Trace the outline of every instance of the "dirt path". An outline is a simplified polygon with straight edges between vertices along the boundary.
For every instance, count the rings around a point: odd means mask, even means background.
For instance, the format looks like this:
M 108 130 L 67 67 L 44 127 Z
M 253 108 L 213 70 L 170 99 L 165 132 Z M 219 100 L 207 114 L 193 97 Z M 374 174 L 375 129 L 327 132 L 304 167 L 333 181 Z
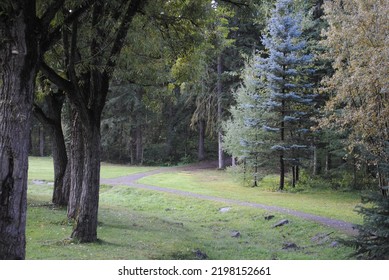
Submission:
M 169 172 L 173 170 L 196 170 L 209 168 L 214 165 L 210 163 L 196 166 L 182 167 L 163 168 L 141 173 L 110 179 L 101 179 L 101 184 L 114 185 L 122 185 L 137 188 L 150 190 L 169 193 L 182 196 L 196 198 L 198 199 L 214 201 L 226 203 L 226 205 L 237 205 L 262 209 L 269 211 L 282 213 L 313 221 L 344 232 L 350 235 L 357 235 L 357 230 L 353 228 L 353 224 L 339 220 L 333 219 L 284 208 L 276 206 L 272 206 L 256 203 L 205 195 L 179 190 L 142 184 L 138 183 L 137 181 L 145 177 L 165 172 Z

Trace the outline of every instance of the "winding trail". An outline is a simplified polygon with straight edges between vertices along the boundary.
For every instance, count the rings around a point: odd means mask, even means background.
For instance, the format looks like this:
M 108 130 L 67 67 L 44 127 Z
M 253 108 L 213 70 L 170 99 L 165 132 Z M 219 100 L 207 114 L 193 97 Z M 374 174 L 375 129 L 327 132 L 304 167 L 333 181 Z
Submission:
M 188 197 L 205 200 L 221 202 L 231 205 L 236 205 L 255 208 L 264 209 L 264 210 L 282 213 L 294 216 L 319 223 L 341 231 L 349 235 L 355 235 L 358 233 L 353 224 L 344 221 L 328 218 L 307 213 L 290 209 L 250 202 L 207 195 L 200 194 L 179 190 L 149 185 L 138 183 L 137 181 L 145 177 L 174 170 L 188 170 L 205 169 L 210 167 L 202 165 L 201 167 L 196 168 L 196 166 L 186 167 L 181 167 L 163 168 L 141 173 L 133 174 L 126 176 L 110 179 L 101 179 L 101 184 L 114 185 L 121 185 L 136 188 L 168 193 Z

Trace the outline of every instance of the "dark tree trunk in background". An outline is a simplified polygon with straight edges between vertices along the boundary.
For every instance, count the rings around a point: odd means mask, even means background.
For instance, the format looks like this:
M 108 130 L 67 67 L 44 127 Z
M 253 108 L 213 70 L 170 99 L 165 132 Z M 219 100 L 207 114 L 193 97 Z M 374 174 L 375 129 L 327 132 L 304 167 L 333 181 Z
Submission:
M 35 0 L 14 0 L 9 10 L 4 13 L 0 11 L 0 109 L 0 259 L 24 259 L 26 241 L 25 234 L 27 199 L 27 184 L 28 156 L 30 135 L 32 106 L 38 61 L 38 46 L 34 31 L 35 15 Z
M 136 126 L 131 131 L 131 141 L 130 145 L 131 157 L 131 164 L 136 165 L 140 164 L 140 166 L 143 162 L 143 135 L 142 126 L 141 122 L 137 119 L 136 120 Z
M 45 132 L 44 127 L 39 127 L 39 153 L 40 157 L 44 157 L 45 155 L 44 151 L 45 149 Z
M 313 164 L 312 164 L 313 166 L 312 175 L 314 176 L 318 175 L 318 148 L 315 146 L 313 146 L 313 160 L 312 158 Z
M 143 164 L 143 136 L 142 125 L 139 123 L 138 122 L 136 129 L 136 160 L 137 164 Z
M 280 176 L 279 189 L 282 190 L 284 189 L 285 181 L 285 165 L 283 152 L 282 151 L 280 157 L 279 155 L 280 169 Z
M 198 124 L 199 134 L 198 151 L 198 160 L 201 161 L 205 159 L 205 122 L 204 120 L 200 120 Z
M 67 153 L 64 136 L 62 128 L 61 117 L 63 102 L 62 97 L 49 96 L 48 99 L 49 110 L 52 112 L 51 117 L 54 121 L 52 125 L 52 153 L 54 165 L 54 188 L 52 200 L 53 203 L 60 206 L 67 206 L 69 197 L 69 191 L 70 185 L 64 180 L 68 163 Z
M 166 103 L 164 108 L 167 120 L 166 129 L 167 130 L 166 137 L 165 145 L 166 145 L 165 153 L 168 158 L 172 158 L 174 156 L 175 152 L 173 144 L 176 134 L 175 128 L 177 121 L 177 116 L 179 109 L 178 107 L 173 100 L 168 97 L 169 98 Z M 180 87 L 179 85 L 175 85 L 173 90 L 174 96 L 178 99 L 180 95 L 181 91 Z
M 130 144 L 131 160 L 131 164 L 143 164 L 143 119 L 144 117 L 142 100 L 144 92 L 144 89 L 139 89 L 135 91 L 135 99 L 133 108 L 131 116 L 132 121 L 136 124 L 131 130 L 131 140 Z
M 61 119 L 63 103 L 63 97 L 61 93 L 57 94 L 51 93 L 45 98 L 48 109 L 46 114 L 43 110 L 36 105 L 34 107 L 34 114 L 42 124 L 50 129 L 52 138 L 52 152 L 54 167 L 54 187 L 52 200 L 53 204 L 60 206 L 67 206 L 69 197 L 69 191 L 70 185 L 68 181 L 65 182 L 65 177 L 68 161 L 68 160 L 65 142 L 62 126 Z
M 332 165 L 331 158 L 331 153 L 328 149 L 326 152 L 325 161 L 325 173 L 328 174 L 331 168 L 331 163 Z

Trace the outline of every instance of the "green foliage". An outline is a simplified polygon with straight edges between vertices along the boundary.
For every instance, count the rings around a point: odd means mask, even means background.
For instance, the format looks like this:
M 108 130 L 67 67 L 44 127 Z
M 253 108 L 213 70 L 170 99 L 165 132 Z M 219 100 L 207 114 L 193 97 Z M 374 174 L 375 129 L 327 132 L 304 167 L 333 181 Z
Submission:
M 334 1 L 327 1 L 325 5 L 326 19 L 328 23 L 328 29 L 324 32 L 325 38 L 322 43 L 328 50 L 325 54 L 326 58 L 332 59 L 333 75 L 324 80 L 325 89 L 333 96 L 326 105 L 327 116 L 321 120 L 323 125 L 332 126 L 336 125 L 337 130 L 344 130 L 348 132 L 347 144 L 350 151 L 362 146 L 364 151 L 364 158 L 372 164 L 388 163 L 388 155 L 386 149 L 388 136 L 387 121 L 389 112 L 387 95 L 388 91 L 388 55 L 387 36 L 389 23 L 387 13 L 389 5 L 387 1 L 377 0 L 351 0 L 346 2 L 339 0 Z M 380 171 L 387 177 L 386 172 Z
M 354 170 L 344 167 L 339 167 L 331 170 L 326 173 L 314 176 L 308 172 L 308 170 L 303 169 L 300 174 L 300 178 L 295 190 L 290 188 L 289 191 L 308 191 L 313 189 L 318 190 L 333 190 L 341 192 L 347 192 L 360 191 L 370 189 L 377 185 L 376 180 L 370 176 L 367 175 L 365 170 L 357 170 L 354 174 Z
M 356 226 L 360 233 L 353 239 L 344 241 L 344 243 L 355 248 L 357 250 L 353 255 L 360 259 L 382 259 L 389 260 L 389 200 L 387 196 L 383 196 L 380 192 L 371 192 L 362 196 L 362 201 L 363 205 L 359 205 L 356 210 L 364 219 L 363 225 Z

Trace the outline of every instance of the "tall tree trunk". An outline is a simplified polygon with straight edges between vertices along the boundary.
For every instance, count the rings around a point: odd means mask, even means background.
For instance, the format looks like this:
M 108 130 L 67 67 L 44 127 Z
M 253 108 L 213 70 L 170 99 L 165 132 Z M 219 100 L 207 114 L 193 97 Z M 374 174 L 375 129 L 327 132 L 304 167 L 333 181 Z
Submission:
M 54 188 L 52 200 L 53 203 L 59 206 L 67 206 L 69 197 L 69 191 L 70 185 L 65 179 L 66 172 L 68 163 L 68 159 L 64 135 L 62 128 L 61 117 L 62 113 L 63 101 L 62 96 L 57 96 L 49 95 L 47 102 L 49 109 L 50 117 L 53 121 L 51 126 L 52 132 L 52 152 L 54 167 Z
M 97 240 L 97 231 L 99 196 L 100 174 L 100 146 L 101 142 L 100 129 L 100 122 L 92 119 L 88 124 L 84 123 L 83 124 L 84 157 L 82 187 L 77 213 L 75 227 L 72 233 L 71 237 L 83 242 L 93 242 Z
M 12 4 L 12 11 L 0 12 L 0 89 L 0 259 L 25 259 L 25 234 L 27 199 L 27 175 L 32 106 L 39 55 L 34 31 L 35 13 L 35 1 L 20 1 L 14 0 Z
M 136 160 L 137 164 L 143 164 L 143 137 L 142 125 L 138 120 L 138 123 L 136 129 Z
M 175 130 L 175 126 L 177 118 L 177 107 L 173 100 L 172 99 L 168 99 L 165 105 L 165 108 L 167 120 L 167 131 L 166 140 L 165 142 L 166 148 L 165 152 L 168 158 L 173 158 L 175 153 L 174 147 L 173 144 L 176 134 Z M 175 96 L 177 100 L 181 94 L 181 90 L 179 85 L 175 85 L 173 91 Z
M 284 155 L 282 151 L 279 157 L 280 165 L 280 176 L 279 189 L 282 190 L 284 189 L 285 181 L 285 168 Z
M 53 158 L 54 168 L 54 187 L 52 201 L 55 205 L 62 206 L 67 206 L 68 204 L 69 194 L 68 190 L 70 186 L 64 181 L 65 177 L 68 161 L 67 153 L 63 135 L 62 128 L 59 123 L 59 126 L 56 126 L 53 130 L 52 136 L 53 140 L 52 154 Z
M 70 175 L 70 187 L 68 205 L 67 215 L 69 219 L 76 219 L 77 216 L 82 188 L 83 175 L 84 171 L 84 142 L 83 131 L 81 121 L 78 113 L 72 108 L 71 111 L 71 128 L 70 151 L 69 155 Z
M 44 157 L 45 153 L 44 154 L 45 148 L 45 134 L 44 127 L 40 126 L 39 127 L 39 155 L 40 157 Z
M 70 185 L 64 182 L 68 161 L 66 148 L 61 119 L 63 103 L 62 96 L 51 93 L 45 98 L 48 109 L 46 114 L 40 107 L 34 104 L 34 109 L 33 111 L 36 118 L 45 126 L 50 129 L 52 141 L 52 152 L 54 168 L 54 185 L 52 201 L 55 205 L 62 206 L 67 206 L 68 202 L 68 196 Z
M 205 122 L 204 120 L 200 120 L 198 123 L 199 134 L 198 151 L 198 160 L 201 161 L 205 159 Z
M 217 110 L 218 132 L 218 165 L 219 169 L 224 169 L 225 167 L 224 157 L 223 146 L 222 141 L 223 143 L 223 138 L 221 126 L 222 118 L 222 80 L 221 82 L 222 74 L 222 59 L 220 54 L 217 59 Z
M 331 154 L 329 150 L 327 148 L 325 159 L 325 173 L 328 174 L 331 168 Z
M 313 171 L 312 171 L 314 176 L 318 175 L 318 154 L 317 147 L 315 144 L 313 147 L 313 160 L 312 158 L 313 164 Z
M 134 104 L 131 115 L 131 118 L 135 125 L 131 130 L 131 141 L 130 145 L 131 155 L 131 164 L 143 164 L 143 112 L 144 114 L 142 100 L 144 92 L 144 88 L 140 88 L 135 91 L 135 97 Z
M 175 136 L 174 125 L 174 116 L 175 116 L 173 108 L 174 104 L 171 104 L 170 108 L 166 109 L 168 110 L 167 128 L 165 146 L 165 152 L 167 159 L 173 157 L 174 153 L 173 141 Z
M 280 164 L 280 176 L 279 189 L 282 190 L 284 189 L 285 183 L 285 169 L 284 152 L 282 151 L 281 150 L 279 158 Z M 281 117 L 281 118 L 280 137 L 281 142 L 282 144 L 285 140 L 285 124 L 284 120 L 285 114 L 285 100 L 282 100 Z

